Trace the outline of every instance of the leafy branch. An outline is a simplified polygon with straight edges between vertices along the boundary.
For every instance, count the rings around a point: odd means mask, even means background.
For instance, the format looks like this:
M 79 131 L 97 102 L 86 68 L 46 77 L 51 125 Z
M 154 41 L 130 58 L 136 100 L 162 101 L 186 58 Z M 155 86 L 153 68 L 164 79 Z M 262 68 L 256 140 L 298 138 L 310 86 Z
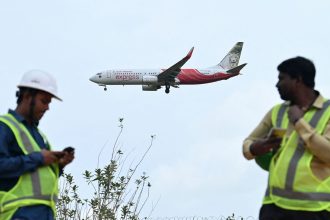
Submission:
M 150 144 L 136 165 L 130 165 L 126 172 L 123 173 L 127 159 L 123 157 L 124 153 L 118 146 L 118 142 L 123 130 L 123 118 L 119 118 L 120 130 L 114 144 L 110 162 L 102 168 L 99 168 L 99 164 L 100 156 L 106 144 L 102 147 L 98 156 L 97 168 L 93 171 L 84 170 L 83 176 L 87 184 L 92 187 L 93 193 L 92 197 L 87 199 L 81 199 L 78 192 L 78 187 L 75 183 L 72 174 L 63 174 L 64 179 L 60 185 L 60 191 L 57 206 L 57 219 L 62 220 L 114 220 L 118 219 L 123 220 L 135 220 L 142 219 L 140 215 L 148 199 L 149 199 L 151 184 L 148 180 L 149 177 L 144 173 L 138 178 L 133 181 L 134 175 L 152 146 L 154 141 L 155 135 L 151 136 Z M 154 209 L 157 203 L 152 208 L 151 213 Z M 145 217 L 143 219 L 147 219 L 150 217 Z

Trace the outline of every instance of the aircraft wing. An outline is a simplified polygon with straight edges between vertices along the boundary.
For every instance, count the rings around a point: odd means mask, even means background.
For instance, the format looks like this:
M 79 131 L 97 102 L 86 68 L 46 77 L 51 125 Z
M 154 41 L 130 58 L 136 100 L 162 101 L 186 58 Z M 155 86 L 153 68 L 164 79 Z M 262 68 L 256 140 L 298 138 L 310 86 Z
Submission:
M 180 73 L 181 69 L 181 68 L 190 58 L 194 49 L 194 47 L 191 48 L 191 49 L 185 57 L 175 64 L 158 75 L 158 81 L 161 82 L 165 83 L 166 82 L 170 82 L 174 81 L 175 77 Z

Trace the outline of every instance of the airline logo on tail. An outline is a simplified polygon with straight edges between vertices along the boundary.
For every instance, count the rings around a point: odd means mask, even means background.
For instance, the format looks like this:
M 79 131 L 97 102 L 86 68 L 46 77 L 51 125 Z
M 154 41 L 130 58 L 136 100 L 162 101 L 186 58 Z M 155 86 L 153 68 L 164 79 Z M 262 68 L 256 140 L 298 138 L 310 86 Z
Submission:
M 239 75 L 241 70 L 246 64 L 246 63 L 239 65 L 238 66 L 243 45 L 243 42 L 237 42 L 234 46 L 220 62 L 220 63 L 214 66 L 202 69 L 183 69 L 182 66 L 191 58 L 194 48 L 192 48 L 185 57 L 170 67 L 166 69 L 113 69 L 100 72 L 90 78 L 91 81 L 99 85 L 104 87 L 104 90 L 107 90 L 107 85 L 142 85 L 142 89 L 145 91 L 155 91 L 159 89 L 163 86 L 165 86 L 165 92 L 170 93 L 170 87 L 178 88 L 179 85 L 192 84 L 202 84 L 214 82 L 230 78 Z
M 237 66 L 238 66 L 239 61 L 243 45 L 243 42 L 238 42 L 229 52 L 218 65 L 222 67 L 224 69 L 231 69 Z

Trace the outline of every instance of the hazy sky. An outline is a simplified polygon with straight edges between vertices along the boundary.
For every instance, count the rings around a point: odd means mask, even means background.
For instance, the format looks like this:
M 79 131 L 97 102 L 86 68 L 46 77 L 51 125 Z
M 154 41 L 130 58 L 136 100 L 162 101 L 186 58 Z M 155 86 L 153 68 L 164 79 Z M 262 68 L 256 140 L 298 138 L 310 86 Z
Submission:
M 3 114 L 10 108 L 15 108 L 15 96 L 16 86 L 25 71 L 38 68 L 48 71 L 56 77 L 63 102 L 54 100 L 39 126 L 45 132 L 56 150 L 72 144 L 76 149 L 76 160 L 66 169 L 73 174 L 81 188 L 88 189 L 80 175 L 85 169 L 92 170 L 97 166 L 97 157 L 103 145 L 108 142 L 101 157 L 101 165 L 108 162 L 112 146 L 119 131 L 118 118 L 124 117 L 124 132 L 118 144 L 137 161 L 149 144 L 151 135 L 157 135 L 153 146 L 137 173 L 147 172 L 152 185 L 150 203 L 160 200 L 152 216 L 212 216 L 229 215 L 233 212 L 244 217 L 251 216 L 257 217 L 266 185 L 267 173 L 258 168 L 254 162 L 244 160 L 241 151 L 242 141 L 251 131 L 273 105 L 281 101 L 274 86 L 277 80 L 277 65 L 285 59 L 301 55 L 313 60 L 317 68 L 316 87 L 325 97 L 330 97 L 329 53 L 330 49 L 330 1 L 285 0 L 269 1 L 169 0 L 165 1 L 149 0 L 123 1 L 103 0 L 63 0 L 51 1 L 37 0 L 21 1 L 14 0 L 0 2 L 0 49 L 1 101 L 0 110 Z M 217 64 L 238 40 L 244 42 L 240 63 L 248 63 L 240 76 L 224 81 L 198 86 L 182 86 L 178 89 L 172 88 L 170 94 L 165 94 L 164 89 L 153 92 L 142 91 L 141 86 L 110 86 L 107 92 L 88 80 L 92 75 L 102 70 L 114 68 L 167 68 L 183 57 L 195 45 L 194 54 L 184 67 L 207 67 Z M 148 213 L 150 204 L 145 209 Z

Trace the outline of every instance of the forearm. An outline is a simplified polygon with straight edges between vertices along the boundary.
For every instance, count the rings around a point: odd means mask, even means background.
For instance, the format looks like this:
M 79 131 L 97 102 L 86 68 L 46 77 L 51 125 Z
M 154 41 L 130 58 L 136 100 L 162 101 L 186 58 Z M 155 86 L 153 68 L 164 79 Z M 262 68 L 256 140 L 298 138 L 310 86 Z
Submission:
M 1 179 L 6 178 L 17 178 L 21 176 L 23 174 L 27 172 L 32 172 L 36 170 L 40 165 L 41 167 L 43 163 L 43 159 L 42 156 L 40 152 L 34 152 L 28 155 L 23 155 L 12 157 L 1 156 L 0 159 L 0 177 Z
M 271 118 L 271 111 L 269 111 L 264 117 L 262 120 L 257 126 L 243 142 L 243 154 L 246 159 L 250 160 L 255 158 L 255 156 L 251 153 L 250 148 L 253 143 L 257 141 L 266 137 L 269 131 L 272 127 Z
M 255 158 L 255 156 L 251 153 L 250 148 L 253 142 L 251 139 L 246 139 L 245 141 L 244 139 L 243 146 L 243 154 L 246 159 L 250 160 Z
M 327 127 L 323 135 L 318 134 L 314 128 L 309 125 L 304 119 L 299 119 L 295 125 L 295 128 L 299 135 L 301 137 L 305 144 L 305 146 L 312 154 L 325 163 L 330 163 L 330 142 L 329 137 L 330 133 L 329 124 Z

